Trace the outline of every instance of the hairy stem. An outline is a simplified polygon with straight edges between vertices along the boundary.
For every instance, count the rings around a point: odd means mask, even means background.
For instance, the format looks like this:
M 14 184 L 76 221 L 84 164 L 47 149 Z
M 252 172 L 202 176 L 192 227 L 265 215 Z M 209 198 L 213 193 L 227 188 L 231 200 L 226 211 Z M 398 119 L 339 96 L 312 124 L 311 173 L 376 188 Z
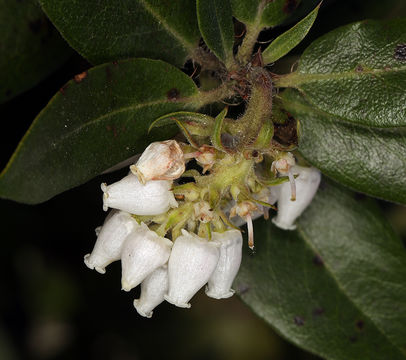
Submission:
M 249 62 L 251 58 L 255 44 L 259 34 L 262 29 L 261 21 L 262 13 L 266 4 L 267 0 L 262 0 L 258 5 L 257 12 L 255 20 L 252 24 L 246 25 L 246 33 L 238 52 L 237 59 L 241 62 L 239 63 L 245 64 Z
M 220 101 L 226 99 L 235 95 L 235 91 L 231 82 L 225 82 L 220 86 L 212 90 L 206 91 L 201 91 L 195 96 L 189 98 L 185 98 L 185 102 L 186 101 L 190 102 L 191 108 L 198 109 L 208 104 Z

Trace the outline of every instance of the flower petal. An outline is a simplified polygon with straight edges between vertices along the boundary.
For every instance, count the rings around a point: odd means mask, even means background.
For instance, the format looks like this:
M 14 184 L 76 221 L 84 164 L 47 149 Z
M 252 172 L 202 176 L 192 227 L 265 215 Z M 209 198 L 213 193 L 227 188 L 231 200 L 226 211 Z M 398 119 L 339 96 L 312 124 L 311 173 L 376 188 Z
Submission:
M 167 265 L 163 265 L 155 270 L 150 275 L 145 278 L 141 284 L 141 293 L 140 298 L 134 300 L 134 306 L 139 314 L 142 316 L 149 318 L 152 316 L 154 308 L 164 301 L 164 295 L 167 293 L 169 284 L 168 278 L 168 274 Z
M 145 150 L 135 165 L 130 166 L 131 171 L 138 176 L 139 180 L 143 183 L 150 180 L 173 180 L 179 178 L 185 170 L 185 163 L 183 151 L 179 145 L 175 140 L 164 141 L 151 143 Z
M 97 239 L 95 245 L 91 254 L 85 255 L 84 260 L 85 264 L 91 269 L 94 269 L 100 273 L 104 274 L 106 266 L 115 261 L 120 259 L 122 246 L 128 234 L 139 226 L 135 219 L 128 212 L 113 210 L 108 215 L 102 227 L 98 227 L 96 232 L 97 234 Z
M 128 235 L 124 243 L 121 255 L 122 269 L 122 289 L 128 291 L 140 284 L 143 280 L 155 270 L 166 263 L 170 255 L 171 249 L 173 243 L 168 239 L 161 237 L 151 230 L 142 222 L 141 225 Z
M 105 211 L 110 207 L 126 211 L 132 214 L 143 215 L 157 215 L 166 212 L 172 206 L 178 206 L 173 194 L 170 190 L 171 185 L 171 181 L 165 180 L 148 181 L 145 185 L 141 184 L 138 179 L 134 174 L 131 173 L 119 181 L 107 186 L 104 182 L 101 186 L 103 193 L 103 208 Z
M 296 179 L 296 201 L 291 201 L 291 188 L 288 182 L 273 187 L 278 199 L 278 211 L 277 216 L 272 219 L 273 223 L 280 228 L 286 230 L 293 230 L 297 227 L 294 224 L 295 221 L 309 205 L 317 191 L 321 178 L 320 171 L 313 167 L 306 167 L 296 166 L 292 167 L 292 173 L 300 175 Z
M 218 262 L 220 253 L 219 249 L 220 243 L 214 240 L 210 241 L 183 230 L 181 235 L 175 241 L 168 264 L 169 286 L 168 294 L 165 296 L 165 300 L 179 307 L 190 308 L 189 300 L 194 296 L 196 292 L 206 284 L 215 269 Z
M 208 281 L 208 285 L 206 287 L 206 294 L 210 297 L 218 299 L 231 297 L 235 292 L 230 288 L 237 274 L 240 267 L 242 256 L 242 235 L 240 231 L 236 230 L 229 230 L 222 233 L 215 232 L 212 234 L 213 238 L 221 243 L 220 248 L 220 256 L 216 268 Z

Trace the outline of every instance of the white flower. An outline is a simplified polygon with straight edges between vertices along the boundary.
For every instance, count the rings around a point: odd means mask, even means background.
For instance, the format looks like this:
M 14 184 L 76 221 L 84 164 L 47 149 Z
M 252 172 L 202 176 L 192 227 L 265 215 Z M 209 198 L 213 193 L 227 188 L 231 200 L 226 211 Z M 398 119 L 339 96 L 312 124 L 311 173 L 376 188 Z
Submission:
M 173 180 L 179 178 L 185 170 L 185 162 L 183 152 L 178 143 L 174 140 L 169 140 L 165 141 L 151 143 L 145 150 L 135 165 L 130 166 L 130 170 L 136 175 L 142 183 L 144 183 L 150 180 Z
M 142 281 L 156 269 L 166 263 L 170 255 L 171 249 L 173 243 L 167 238 L 161 237 L 149 229 L 147 225 L 141 222 L 141 225 L 131 232 L 127 237 L 124 243 L 121 254 L 122 272 L 122 289 L 128 291 L 140 284 Z
M 169 286 L 168 294 L 163 298 L 167 301 L 179 307 L 188 308 L 191 306 L 188 302 L 195 294 L 200 289 L 206 284 L 215 269 L 218 262 L 220 253 L 219 249 L 220 243 L 214 240 L 210 241 L 188 232 L 182 229 L 182 235 L 178 237 L 175 241 L 168 264 Z
M 122 244 L 129 233 L 134 229 L 139 226 L 135 219 L 128 213 L 122 211 L 112 210 L 106 218 L 103 226 L 96 229 L 97 239 L 95 245 L 91 254 L 85 255 L 84 260 L 85 263 L 90 269 L 94 269 L 100 273 L 104 274 L 106 266 L 115 261 L 120 259 Z
M 273 191 L 275 192 L 278 199 L 278 212 L 276 217 L 272 219 L 273 223 L 277 226 L 285 230 L 293 230 L 297 227 L 294 224 L 295 220 L 298 218 L 311 202 L 318 188 L 321 178 L 320 172 L 314 167 L 308 167 L 294 166 L 292 169 L 293 174 L 297 174 L 299 175 L 296 179 L 297 197 L 295 201 L 291 201 L 291 190 L 290 185 L 288 182 L 272 187 Z
M 170 191 L 171 185 L 171 181 L 164 180 L 148 181 L 145 185 L 140 183 L 138 177 L 131 173 L 119 181 L 108 186 L 104 183 L 100 185 L 103 192 L 103 208 L 106 212 L 109 207 L 119 209 L 133 214 L 142 215 L 157 215 L 165 212 L 171 207 L 177 207 L 177 203 L 172 192 Z
M 167 293 L 169 284 L 168 279 L 168 274 L 167 265 L 164 265 L 158 268 L 142 281 L 141 286 L 141 294 L 139 299 L 135 299 L 133 304 L 139 314 L 142 316 L 149 318 L 152 316 L 153 312 L 152 310 L 162 302 L 164 301 L 164 295 Z
M 218 263 L 214 271 L 208 281 L 208 285 L 206 287 L 206 294 L 210 297 L 218 299 L 227 298 L 232 296 L 235 292 L 231 288 L 234 279 L 238 272 L 241 263 L 242 255 L 242 235 L 240 231 L 236 230 L 229 230 L 222 233 L 213 232 L 213 239 L 218 241 L 221 243 L 220 248 L 220 255 Z

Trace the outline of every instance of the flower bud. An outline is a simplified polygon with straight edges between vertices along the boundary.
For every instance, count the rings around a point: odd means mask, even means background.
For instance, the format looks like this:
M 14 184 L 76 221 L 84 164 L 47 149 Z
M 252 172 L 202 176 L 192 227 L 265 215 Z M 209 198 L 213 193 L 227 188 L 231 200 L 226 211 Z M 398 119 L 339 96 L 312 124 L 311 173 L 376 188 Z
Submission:
M 206 284 L 215 269 L 219 259 L 219 249 L 220 243 L 214 240 L 210 241 L 188 232 L 182 229 L 182 235 L 178 237 L 175 241 L 168 264 L 169 286 L 168 294 L 164 296 L 165 300 L 179 307 L 188 308 L 191 306 L 188 302 L 195 294 L 200 289 Z
M 240 227 L 247 223 L 245 217 L 237 217 L 236 206 L 237 205 L 235 200 L 231 200 L 221 209 L 226 215 L 231 217 L 230 221 L 234 226 Z M 272 187 L 262 189 L 258 194 L 253 194 L 253 198 L 267 203 L 271 205 L 275 204 L 277 200 L 273 187 Z M 252 211 L 251 214 L 252 219 L 254 220 L 264 215 L 265 207 L 256 203 L 257 210 Z M 232 209 L 232 214 L 230 213 Z
M 157 269 L 144 279 L 141 285 L 141 291 L 140 298 L 134 300 L 134 306 L 139 314 L 142 316 L 149 318 L 152 316 L 153 312 L 152 310 L 162 302 L 164 301 L 164 296 L 168 290 L 168 274 L 167 265 L 163 265 Z
M 120 259 L 122 246 L 127 235 L 132 231 L 139 226 L 135 219 L 129 214 L 125 212 L 113 210 L 108 215 L 102 227 L 98 228 L 97 240 L 91 254 L 85 255 L 84 260 L 85 264 L 91 269 L 94 269 L 100 273 L 105 274 L 105 267 L 111 263 Z
M 213 220 L 214 216 L 214 212 L 211 208 L 209 203 L 205 201 L 201 201 L 199 202 L 194 204 L 194 214 L 196 218 L 200 221 L 204 223 L 207 223 Z
M 213 239 L 220 242 L 220 254 L 218 263 L 214 271 L 208 281 L 208 285 L 206 287 L 206 294 L 210 297 L 218 299 L 231 297 L 235 292 L 230 288 L 238 272 L 241 263 L 242 255 L 242 235 L 240 231 L 236 230 L 229 230 L 222 233 L 213 232 Z
M 255 212 L 259 208 L 251 201 L 242 201 L 233 206 L 230 211 L 230 217 L 234 217 L 238 215 L 239 216 L 245 218 L 246 216 L 251 214 Z
M 166 263 L 170 255 L 171 249 L 173 243 L 167 238 L 161 237 L 151 230 L 142 222 L 141 225 L 129 234 L 126 239 L 123 246 L 121 255 L 122 271 L 122 289 L 128 291 L 140 284 L 143 280 L 155 270 Z
M 292 153 L 286 152 L 287 153 L 282 153 L 282 155 L 272 163 L 271 167 L 271 171 L 285 175 L 287 175 L 291 167 L 295 165 L 295 159 Z
M 203 165 L 203 174 L 208 170 L 212 168 L 212 167 L 215 163 L 216 159 L 215 149 L 214 148 L 207 145 L 203 145 L 203 146 L 199 148 L 199 152 L 197 156 L 196 155 L 196 159 L 199 164 Z
M 100 185 L 103 192 L 103 208 L 106 212 L 109 207 L 119 209 L 133 214 L 142 215 L 156 215 L 164 213 L 171 207 L 177 207 L 177 203 L 172 192 L 170 190 L 171 182 L 166 180 L 148 181 L 145 185 L 140 183 L 136 176 L 131 173 L 119 181 L 108 186 L 104 183 Z
M 307 167 L 296 166 L 292 168 L 292 172 L 299 175 L 296 179 L 296 187 L 297 197 L 295 201 L 291 201 L 291 188 L 288 182 L 272 187 L 272 190 L 275 192 L 278 199 L 278 212 L 276 217 L 272 219 L 273 223 L 280 228 L 287 230 L 293 230 L 297 227 L 294 224 L 295 221 L 309 205 L 317 191 L 321 178 L 320 172 L 314 167 L 309 168 Z
M 138 176 L 139 180 L 144 184 L 150 180 L 173 180 L 179 178 L 185 170 L 185 162 L 182 149 L 175 140 L 169 140 L 165 141 L 151 143 L 145 150 L 135 165 L 129 166 L 132 173 Z

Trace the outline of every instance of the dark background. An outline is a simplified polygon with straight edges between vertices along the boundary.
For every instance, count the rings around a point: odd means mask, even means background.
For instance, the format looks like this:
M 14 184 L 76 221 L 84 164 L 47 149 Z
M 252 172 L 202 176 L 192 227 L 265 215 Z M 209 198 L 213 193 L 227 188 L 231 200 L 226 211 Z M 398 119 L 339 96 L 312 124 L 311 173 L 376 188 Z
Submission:
M 192 309 L 186 310 L 164 303 L 157 308 L 152 319 L 143 319 L 132 306 L 132 300 L 138 295 L 136 290 L 126 294 L 120 290 L 121 269 L 118 262 L 110 265 L 105 276 L 89 270 L 83 263 L 83 256 L 93 248 L 95 237 L 94 228 L 102 223 L 104 218 L 100 187 L 101 181 L 110 183 L 124 176 L 122 172 L 101 176 L 84 185 L 57 196 L 45 203 L 33 207 L 4 200 L 0 201 L 0 237 L 2 246 L 0 262 L 0 359 L 113 359 L 122 360 L 167 358 L 172 359 L 273 359 L 277 360 L 298 359 L 318 359 L 283 340 L 265 323 L 254 315 L 236 296 L 226 300 L 214 300 L 205 296 L 202 291 L 192 299 Z M 76 74 L 91 66 L 78 55 L 74 55 L 59 70 L 33 89 L 0 106 L 2 126 L 0 135 L 2 169 L 34 118 L 59 88 Z M 406 15 L 405 1 L 349 1 L 325 1 L 315 25 L 304 42 L 279 65 L 279 69 L 288 68 L 298 54 L 313 40 L 322 34 L 340 25 L 370 17 L 378 19 Z M 387 216 L 401 235 L 406 236 L 406 208 L 380 201 Z M 289 27 L 283 26 L 262 34 L 260 40 L 274 37 Z

